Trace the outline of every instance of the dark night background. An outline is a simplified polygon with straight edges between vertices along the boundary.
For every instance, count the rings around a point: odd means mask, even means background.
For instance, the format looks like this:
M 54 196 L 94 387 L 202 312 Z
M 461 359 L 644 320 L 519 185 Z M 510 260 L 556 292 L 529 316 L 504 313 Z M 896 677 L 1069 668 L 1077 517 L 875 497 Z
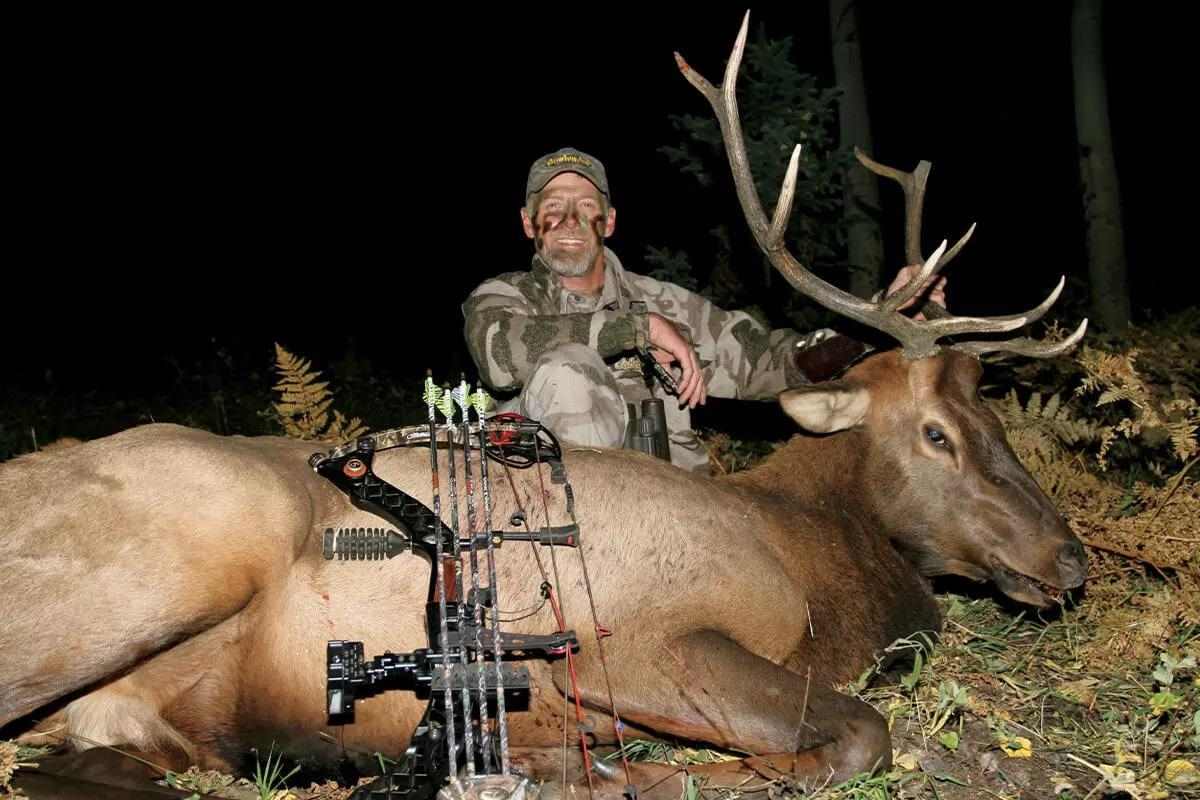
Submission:
M 387 15 L 171 16 L 46 20 L 26 30 L 33 45 L 15 76 L 16 95 L 8 119 L 20 181 L 8 230 L 17 243 L 5 263 L 5 383 L 22 398 L 156 392 L 194 364 L 255 365 L 267 390 L 274 340 L 328 368 L 353 345 L 379 373 L 417 382 L 427 364 L 451 376 L 466 364 L 459 303 L 476 283 L 497 272 L 526 268 L 531 250 L 517 220 L 526 170 L 534 157 L 568 143 L 599 156 L 608 168 L 619 218 L 612 246 L 631 269 L 642 271 L 646 245 L 686 246 L 706 239 L 691 221 L 728 183 L 705 193 L 671 166 L 656 148 L 680 142 L 667 114 L 708 114 L 707 104 L 678 74 L 670 54 L 677 49 L 708 78 L 718 81 L 745 6 L 717 3 L 709 10 L 622 10 L 585 4 L 505 11 L 426 6 Z M 1072 100 L 1069 3 L 924 4 L 861 2 L 863 54 L 877 159 L 909 170 L 922 158 L 933 162 L 925 221 L 925 250 L 979 222 L 975 239 L 950 271 L 951 302 L 957 310 L 1011 312 L 1036 304 L 1063 272 L 1071 278 L 1058 315 L 1073 325 L 1086 308 L 1086 267 Z M 1178 166 L 1162 34 L 1172 23 L 1136 4 L 1109 2 L 1104 23 L 1110 111 L 1121 185 L 1134 309 L 1139 318 L 1195 304 L 1196 278 L 1177 274 L 1179 235 L 1167 225 L 1168 199 L 1159 187 Z M 752 36 L 760 24 L 772 38 L 793 35 L 795 63 L 832 84 L 827 3 L 807 2 L 752 13 Z M 889 272 L 900 266 L 901 193 L 885 184 Z

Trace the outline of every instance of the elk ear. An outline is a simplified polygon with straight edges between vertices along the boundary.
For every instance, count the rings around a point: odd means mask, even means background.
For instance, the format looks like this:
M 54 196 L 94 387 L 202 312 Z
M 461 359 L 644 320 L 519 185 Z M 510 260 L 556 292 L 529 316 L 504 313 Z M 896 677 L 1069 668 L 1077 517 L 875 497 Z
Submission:
M 848 381 L 837 381 L 787 390 L 780 395 L 779 401 L 783 409 L 801 428 L 814 433 L 830 433 L 855 427 L 863 422 L 870 404 L 870 391 L 864 387 Z

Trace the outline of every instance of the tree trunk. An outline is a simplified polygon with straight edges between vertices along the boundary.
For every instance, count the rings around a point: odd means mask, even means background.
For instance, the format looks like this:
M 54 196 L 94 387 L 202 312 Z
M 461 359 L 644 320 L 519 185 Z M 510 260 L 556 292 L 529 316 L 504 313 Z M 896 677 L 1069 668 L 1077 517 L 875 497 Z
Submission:
M 1071 27 L 1075 109 L 1090 278 L 1092 315 L 1104 327 L 1113 331 L 1124 329 L 1130 322 L 1130 303 L 1118 180 L 1115 165 L 1107 105 L 1107 90 L 1103 69 L 1102 0 L 1074 0 Z
M 873 155 L 869 116 L 860 49 L 856 1 L 852 0 L 830 0 L 831 36 L 836 85 L 842 92 L 839 104 L 839 120 L 841 144 L 845 149 L 856 146 Z M 880 287 L 883 260 L 882 239 L 878 221 L 879 203 L 879 190 L 876 176 L 855 161 L 847 173 L 844 188 L 844 208 L 848 237 L 848 258 L 850 277 L 850 291 L 860 297 L 869 297 Z

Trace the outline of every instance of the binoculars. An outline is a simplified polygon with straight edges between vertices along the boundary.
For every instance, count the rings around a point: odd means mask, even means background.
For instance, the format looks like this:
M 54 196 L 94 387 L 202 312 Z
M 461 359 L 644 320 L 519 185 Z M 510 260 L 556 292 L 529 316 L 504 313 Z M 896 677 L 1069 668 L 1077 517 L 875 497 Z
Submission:
M 662 399 L 643 399 L 641 403 L 641 412 L 639 417 L 638 408 L 634 403 L 627 403 L 628 418 L 623 447 L 638 450 L 670 462 L 669 442 L 664 403 Z

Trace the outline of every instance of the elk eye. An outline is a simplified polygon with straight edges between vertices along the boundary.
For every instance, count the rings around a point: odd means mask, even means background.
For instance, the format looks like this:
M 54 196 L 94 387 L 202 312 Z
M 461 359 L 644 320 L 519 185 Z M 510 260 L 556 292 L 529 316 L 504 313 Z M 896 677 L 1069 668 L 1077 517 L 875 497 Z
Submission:
M 928 426 L 925 430 L 926 437 L 936 446 L 944 448 L 948 448 L 950 444 L 942 431 L 936 427 Z

